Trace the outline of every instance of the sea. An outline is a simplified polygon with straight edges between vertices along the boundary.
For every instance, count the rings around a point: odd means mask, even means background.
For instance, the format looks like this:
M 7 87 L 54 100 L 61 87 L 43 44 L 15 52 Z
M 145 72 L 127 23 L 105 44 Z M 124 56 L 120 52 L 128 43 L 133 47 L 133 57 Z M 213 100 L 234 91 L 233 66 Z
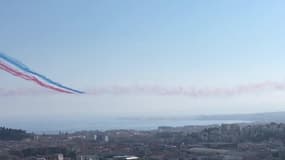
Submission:
M 46 120 L 42 119 L 32 120 L 1 120 L 0 125 L 5 127 L 25 130 L 30 133 L 43 134 L 56 134 L 60 132 L 66 132 L 70 133 L 78 131 L 85 131 L 98 130 L 102 131 L 111 130 L 123 129 L 140 130 L 140 131 L 147 130 L 154 130 L 161 126 L 179 127 L 183 126 L 196 125 L 218 125 L 222 124 L 245 123 L 250 123 L 250 121 L 228 120 L 204 120 L 182 119 L 140 119 L 118 118 L 94 118 L 96 119 L 72 120 Z

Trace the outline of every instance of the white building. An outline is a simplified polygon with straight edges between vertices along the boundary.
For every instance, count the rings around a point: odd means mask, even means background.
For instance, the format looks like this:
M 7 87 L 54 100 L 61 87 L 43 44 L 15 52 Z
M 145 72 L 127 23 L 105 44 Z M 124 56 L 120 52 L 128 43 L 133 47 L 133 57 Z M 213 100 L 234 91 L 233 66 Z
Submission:
M 106 135 L 104 139 L 106 141 L 104 142 L 109 142 L 109 136 Z
M 64 158 L 63 154 L 58 154 L 58 160 L 64 160 Z

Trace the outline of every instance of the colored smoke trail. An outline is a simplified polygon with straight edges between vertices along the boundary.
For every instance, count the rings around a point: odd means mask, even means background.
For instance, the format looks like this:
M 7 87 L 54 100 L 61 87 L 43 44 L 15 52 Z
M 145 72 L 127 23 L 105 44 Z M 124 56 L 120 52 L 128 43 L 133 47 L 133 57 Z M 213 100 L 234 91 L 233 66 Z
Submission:
M 99 87 L 85 90 L 87 91 L 85 95 L 90 96 L 102 96 L 106 95 L 125 96 L 143 95 L 152 96 L 183 96 L 191 98 L 195 98 L 218 97 L 224 97 L 244 95 L 259 93 L 266 93 L 269 91 L 285 91 L 285 82 L 280 82 L 266 81 L 264 82 L 244 85 L 240 85 L 231 87 L 207 88 L 208 87 L 200 88 L 191 87 L 183 86 L 176 86 L 169 87 L 171 86 L 155 85 L 131 85 L 119 86 L 119 85 Z M 49 94 L 49 92 L 38 90 L 31 89 L 27 89 L 21 88 L 23 89 L 9 90 L 0 88 L 0 96 L 14 96 L 37 95 L 44 95 Z M 9 72 L 14 75 L 20 76 L 21 78 L 30 80 L 34 78 L 24 75 L 19 75 L 13 71 L 7 70 Z M 0 68 L 3 69 L 3 67 L 0 63 Z
M 10 73 L 15 76 L 25 79 L 25 80 L 29 80 L 34 82 L 43 87 L 47 88 L 60 92 L 64 93 L 68 93 L 70 94 L 73 92 L 70 92 L 57 88 L 54 87 L 43 83 L 35 77 L 27 75 L 26 75 L 11 68 L 10 68 L 4 64 L 0 62 L 0 69 L 1 69 L 9 73 Z
M 40 74 L 33 71 L 27 67 L 27 66 L 20 62 L 12 58 L 7 56 L 2 53 L 0 53 L 0 60 L 2 59 L 18 68 L 19 69 L 23 71 L 28 73 L 28 74 L 20 72 L 15 69 L 14 69 L 8 65 L 5 64 L 0 61 L 0 69 L 1 69 L 15 76 L 28 80 L 32 81 L 41 86 L 47 88 L 60 92 L 65 93 L 84 93 L 84 92 L 69 88 L 51 80 L 48 78 Z M 48 83 L 48 85 L 37 78 L 35 77 L 38 77 L 42 79 Z
M 265 81 L 265 82 L 234 86 L 232 87 L 227 87 L 199 88 L 183 86 L 175 86 L 151 85 L 142 85 L 112 86 L 99 87 L 90 89 L 87 90 L 87 95 L 93 95 L 97 96 L 104 95 L 147 95 L 170 96 L 177 96 L 200 97 L 208 97 L 227 96 L 231 96 L 256 93 L 267 91 L 285 91 L 285 83 L 283 82 Z M 1 69 L 13 75 L 26 80 L 31 81 L 41 86 L 58 92 L 71 94 L 74 93 L 85 93 L 83 92 L 66 87 L 58 83 L 53 81 L 46 77 L 29 69 L 26 65 L 12 58 L 0 53 L 0 69 Z M 8 96 L 12 95 L 15 96 L 28 94 L 26 95 L 46 94 L 46 92 L 40 92 L 31 90 L 4 90 L 0 88 L 0 96 L 3 95 Z M 29 91 L 32 93 L 27 93 Z
M 229 96 L 234 96 L 248 94 L 257 93 L 261 93 L 265 91 L 285 91 L 285 83 L 279 82 L 266 81 L 264 82 L 251 84 L 235 86 L 226 88 L 228 87 L 199 88 L 183 86 L 172 87 L 159 85 L 142 85 L 126 86 L 122 86 L 100 87 L 89 90 L 88 94 L 98 95 L 96 96 L 103 95 L 147 95 L 170 96 L 177 96 L 200 97 L 206 97 Z

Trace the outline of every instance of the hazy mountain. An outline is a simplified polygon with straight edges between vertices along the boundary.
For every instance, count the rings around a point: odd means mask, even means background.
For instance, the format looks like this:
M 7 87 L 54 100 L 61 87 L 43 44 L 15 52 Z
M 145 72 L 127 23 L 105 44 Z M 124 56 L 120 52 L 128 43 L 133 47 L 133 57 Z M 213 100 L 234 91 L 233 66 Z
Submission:
M 199 116 L 195 119 L 200 120 L 240 120 L 245 121 L 262 122 L 285 122 L 285 112 L 270 112 L 266 113 L 262 113 L 246 114 L 239 114 L 221 115 L 205 115 Z

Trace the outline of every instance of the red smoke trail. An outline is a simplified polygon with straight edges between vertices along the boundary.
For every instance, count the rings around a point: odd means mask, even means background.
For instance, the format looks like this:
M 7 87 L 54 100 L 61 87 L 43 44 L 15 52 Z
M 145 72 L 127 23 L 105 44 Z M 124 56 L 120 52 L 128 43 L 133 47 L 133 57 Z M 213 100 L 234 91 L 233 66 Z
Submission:
M 22 78 L 26 80 L 28 80 L 32 81 L 41 86 L 47 88 L 60 92 L 64 93 L 73 94 L 72 92 L 66 91 L 49 85 L 45 84 L 36 78 L 37 77 L 26 75 L 18 71 L 11 68 L 3 63 L 0 62 L 0 69 L 1 69 L 15 76 Z
M 140 86 L 136 85 L 132 86 L 119 86 L 101 87 L 90 90 L 87 93 L 95 95 L 126 95 L 145 94 L 149 95 L 172 96 L 180 96 L 199 97 L 222 96 L 233 96 L 252 93 L 258 93 L 269 90 L 276 91 L 285 91 L 285 83 L 269 81 L 266 81 L 261 83 L 256 83 L 244 85 L 235 86 L 227 88 L 223 87 L 217 88 L 198 88 L 181 86 L 175 87 L 171 87 L 156 85 L 144 85 Z
M 138 86 L 140 85 L 128 86 L 116 86 L 95 88 L 91 90 L 89 90 L 89 94 L 98 95 L 104 95 L 108 94 L 115 95 L 129 95 L 142 94 L 168 96 L 181 96 L 198 97 L 221 96 L 232 96 L 245 94 L 252 93 L 256 93 L 262 91 L 272 90 L 277 91 L 285 91 L 285 82 L 264 81 L 266 82 L 243 85 L 235 86 L 227 88 L 223 87 L 217 88 L 198 88 L 181 86 L 175 87 L 171 87 L 155 85 L 146 85 Z M 13 75 L 21 78 L 27 80 L 32 81 L 41 86 L 59 92 L 73 94 L 73 92 L 68 91 L 58 88 L 49 85 L 44 83 L 35 77 L 18 71 L 10 67 L 4 63 L 0 62 L 0 69 L 1 69 Z M 9 91 L 9 93 L 5 91 L 0 89 L 0 92 L 4 92 L 4 95 L 17 95 L 19 91 Z M 20 95 L 26 94 L 30 94 L 28 92 L 24 92 L 19 94 Z M 31 95 L 35 93 L 30 93 Z
M 70 92 L 76 93 L 83 94 L 84 92 L 67 87 L 59 83 L 54 81 L 43 75 L 32 70 L 22 63 L 17 60 L 6 55 L 2 53 L 0 53 L 0 59 L 2 59 L 12 65 L 16 67 L 23 72 L 27 74 L 32 74 L 30 75 L 36 76 L 36 77 L 41 79 L 41 81 L 43 81 L 48 84 L 51 84 L 53 86 L 57 86 L 57 88 L 59 88 L 67 90 Z

